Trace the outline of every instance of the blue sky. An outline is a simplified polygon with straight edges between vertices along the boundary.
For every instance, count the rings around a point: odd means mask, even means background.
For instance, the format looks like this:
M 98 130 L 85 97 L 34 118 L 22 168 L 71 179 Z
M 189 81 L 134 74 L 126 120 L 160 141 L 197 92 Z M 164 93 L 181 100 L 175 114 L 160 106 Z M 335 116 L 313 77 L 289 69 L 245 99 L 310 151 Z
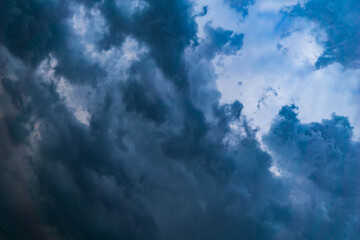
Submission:
M 128 0 L 9 0 L 0 3 L 0 238 L 48 240 L 87 239 L 222 240 L 248 239 L 291 240 L 320 239 L 358 239 L 360 235 L 359 215 L 360 189 L 358 185 L 360 173 L 360 59 L 359 34 L 360 4 L 355 0 Z

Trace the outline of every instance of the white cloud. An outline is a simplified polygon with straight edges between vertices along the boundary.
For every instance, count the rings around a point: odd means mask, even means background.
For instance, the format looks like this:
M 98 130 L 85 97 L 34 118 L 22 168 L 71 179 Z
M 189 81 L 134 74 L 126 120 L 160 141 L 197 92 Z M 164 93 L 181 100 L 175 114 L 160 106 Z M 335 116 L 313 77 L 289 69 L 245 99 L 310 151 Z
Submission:
M 359 85 L 360 70 L 346 70 L 338 64 L 334 64 L 319 70 L 315 69 L 314 64 L 324 49 L 316 40 L 326 38 L 326 34 L 314 24 L 304 19 L 287 19 L 288 22 L 284 23 L 284 17 L 279 10 L 283 7 L 296 3 L 298 1 L 281 1 L 267 0 L 257 1 L 255 5 L 249 9 L 249 14 L 243 22 L 227 7 L 214 0 L 208 2 L 209 6 L 209 12 L 206 18 L 198 20 L 200 27 L 207 21 L 212 21 L 213 25 L 245 34 L 244 45 L 238 56 L 218 56 L 214 61 L 218 77 L 217 84 L 222 96 L 222 102 L 231 102 L 237 99 L 244 103 L 244 113 L 251 119 L 254 126 L 260 127 L 259 135 L 267 132 L 273 119 L 283 105 L 294 104 L 299 105 L 299 117 L 303 122 L 319 121 L 324 118 L 329 118 L 333 112 L 340 115 L 349 116 L 351 122 L 355 128 L 356 137 L 360 137 L 359 104 Z M 291 33 L 284 37 L 285 32 Z M 216 15 L 221 14 L 222 18 Z

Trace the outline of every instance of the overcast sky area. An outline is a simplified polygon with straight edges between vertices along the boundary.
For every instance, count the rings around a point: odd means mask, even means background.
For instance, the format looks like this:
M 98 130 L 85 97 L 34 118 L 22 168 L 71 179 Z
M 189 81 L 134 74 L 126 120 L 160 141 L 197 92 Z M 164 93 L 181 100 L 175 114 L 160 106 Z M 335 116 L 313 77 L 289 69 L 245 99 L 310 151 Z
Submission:
M 0 239 L 59 240 L 203 240 L 347 240 L 360 239 L 360 35 L 360 2 L 356 0 L 66 0 L 0 0 Z

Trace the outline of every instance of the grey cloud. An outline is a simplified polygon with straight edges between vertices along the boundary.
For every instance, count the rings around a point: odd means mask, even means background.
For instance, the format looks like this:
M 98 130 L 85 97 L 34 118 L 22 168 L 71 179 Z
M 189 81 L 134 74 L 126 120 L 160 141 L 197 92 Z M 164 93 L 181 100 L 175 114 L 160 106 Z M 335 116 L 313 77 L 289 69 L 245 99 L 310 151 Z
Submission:
M 323 218 L 321 205 L 313 213 L 300 210 L 304 205 L 292 203 L 292 196 L 311 190 L 316 197 L 314 204 L 323 199 L 335 214 L 334 220 L 327 221 L 325 227 L 332 230 L 336 237 L 341 240 L 340 221 L 350 227 L 349 236 L 355 236 L 356 219 L 350 210 L 343 216 L 336 211 L 342 206 L 353 206 L 352 190 L 355 174 L 355 161 L 358 157 L 357 143 L 351 140 L 351 127 L 345 118 L 340 117 L 308 126 L 300 123 L 291 107 L 281 111 L 268 136 L 269 147 L 280 156 L 290 150 L 297 154 L 282 166 L 309 181 L 308 185 L 293 193 L 294 182 L 275 177 L 269 170 L 272 164 L 272 157 L 262 149 L 242 112 L 243 106 L 239 101 L 229 104 L 219 104 L 220 93 L 216 90 L 216 75 L 211 62 L 216 54 L 233 54 L 241 48 L 244 35 L 207 25 L 208 39 L 196 39 L 197 26 L 191 3 L 187 1 L 149 1 L 144 9 L 138 9 L 131 14 L 124 8 L 127 2 L 105 1 L 72 1 L 72 7 L 84 4 L 87 12 L 96 7 L 101 12 L 110 31 L 104 34 L 96 46 L 99 52 L 122 47 L 125 39 L 131 37 L 148 50 L 130 61 L 125 74 L 108 78 L 109 70 L 87 55 L 81 42 L 66 22 L 73 14 L 64 1 L 65 16 L 54 20 L 56 31 L 45 29 L 57 38 L 54 45 L 36 54 L 29 38 L 25 38 L 28 48 L 22 50 L 12 46 L 5 38 L 12 35 L 2 30 L 6 37 L 0 41 L 5 48 L 0 58 L 1 88 L 0 92 L 1 108 L 0 122 L 1 142 L 0 198 L 5 200 L 1 206 L 0 223 L 14 239 L 258 239 L 299 239 L 309 236 L 319 240 L 331 232 L 314 233 L 313 228 L 320 225 Z M 58 92 L 58 80 L 51 80 L 35 71 L 39 63 L 47 59 L 52 53 L 59 63 L 55 68 L 55 77 L 64 77 L 71 86 L 92 88 L 87 109 L 90 117 L 88 126 L 78 121 Z M 41 11 L 28 10 L 18 2 L 12 0 L 11 4 L 19 9 L 16 16 L 34 16 L 36 26 L 52 19 L 50 3 L 25 1 L 30 4 L 38 4 Z M 326 165 L 328 161 L 338 163 L 347 158 L 352 170 L 345 189 L 336 174 L 340 164 Z M 317 172 L 312 157 L 318 154 L 321 158 Z M 304 159 L 303 169 L 294 168 L 297 159 Z M 309 127 L 323 134 L 307 136 Z M 301 141 L 306 141 L 313 154 L 308 154 Z M 6 26 L 13 24 L 14 19 L 8 18 Z M 312 227 L 305 224 L 313 218 Z M 73 44 L 68 45 L 68 40 L 74 40 Z M 336 203 L 336 196 L 343 199 Z
M 67 77 L 72 81 L 79 82 L 91 81 L 96 82 L 98 75 L 101 77 L 103 74 L 96 64 L 92 63 L 84 54 L 85 50 L 76 38 L 68 20 L 71 15 L 70 1 L 25 1 L 12 0 L 2 2 L 0 6 L 1 21 L 0 43 L 25 63 L 35 67 L 51 54 L 54 54 L 59 62 L 57 70 L 58 74 Z

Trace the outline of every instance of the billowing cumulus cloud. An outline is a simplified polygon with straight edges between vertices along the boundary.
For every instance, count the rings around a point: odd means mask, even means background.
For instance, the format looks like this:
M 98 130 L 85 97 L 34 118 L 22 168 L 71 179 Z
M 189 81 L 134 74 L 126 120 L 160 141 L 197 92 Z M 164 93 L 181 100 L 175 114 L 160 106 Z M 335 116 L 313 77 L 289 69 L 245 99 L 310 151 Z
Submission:
M 272 151 L 276 165 L 280 167 L 280 172 L 287 181 L 290 188 L 290 196 L 293 200 L 293 210 L 296 216 L 289 225 L 290 229 L 295 227 L 298 236 L 316 239 L 355 239 L 360 235 L 358 217 L 359 190 L 357 185 L 360 159 L 359 143 L 352 141 L 353 130 L 347 118 L 335 115 L 329 120 L 324 120 L 320 123 L 301 124 L 297 117 L 296 109 L 294 105 L 283 107 L 274 122 L 268 135 L 263 138 L 267 147 Z
M 256 137 L 258 130 L 251 127 L 244 112 L 246 106 L 237 100 L 221 104 L 221 94 L 217 87 L 216 58 L 237 56 L 243 51 L 246 34 L 215 25 L 211 20 L 200 26 L 196 19 L 206 17 L 207 7 L 200 13 L 195 10 L 195 3 L 187 0 L 102 1 L 90 0 L 57 1 L 15 0 L 0 3 L 0 136 L 0 223 L 2 235 L 8 234 L 13 239 L 252 239 L 354 239 L 358 234 L 358 199 L 359 143 L 353 140 L 353 129 L 348 119 L 334 114 L 332 118 L 318 123 L 304 124 L 298 119 L 295 106 L 286 106 L 282 108 L 262 142 Z M 236 8 L 242 18 L 253 1 L 225 1 L 223 7 Z

